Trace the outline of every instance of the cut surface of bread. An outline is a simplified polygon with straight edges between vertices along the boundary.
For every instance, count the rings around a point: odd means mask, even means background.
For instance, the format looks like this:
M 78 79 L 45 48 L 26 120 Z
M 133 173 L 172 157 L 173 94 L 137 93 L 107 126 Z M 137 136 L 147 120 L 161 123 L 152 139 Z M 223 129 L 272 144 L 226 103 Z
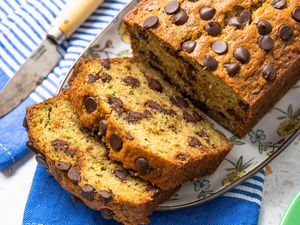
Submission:
M 107 150 L 103 143 L 89 133 L 88 129 L 81 126 L 79 120 L 74 111 L 67 94 L 63 93 L 55 97 L 44 102 L 30 107 L 27 111 L 26 119 L 28 128 L 29 144 L 33 151 L 37 153 L 36 158 L 38 162 L 42 163 L 61 185 L 68 191 L 82 200 L 90 207 L 96 210 L 101 210 L 102 215 L 106 218 L 113 218 L 125 224 L 133 224 L 135 225 L 148 222 L 147 216 L 152 213 L 156 206 L 166 200 L 176 191 L 175 189 L 167 191 L 161 190 L 135 176 L 132 171 L 126 170 L 121 166 L 107 157 Z
M 74 71 L 71 81 L 70 99 L 83 125 L 98 132 L 98 136 L 102 138 L 110 148 L 109 155 L 112 159 L 122 162 L 124 167 L 137 171 L 138 175 L 163 189 L 173 188 L 196 177 L 213 173 L 225 157 L 232 147 L 226 137 L 213 128 L 212 124 L 205 119 L 203 114 L 159 76 L 158 72 L 149 67 L 130 58 L 120 58 L 108 60 L 85 59 L 79 62 Z
M 299 20 L 295 15 L 300 9 L 300 0 L 281 1 L 263 0 L 241 0 L 222 1 L 216 0 L 186 1 L 154 0 L 142 0 L 126 15 L 124 20 L 131 37 L 131 43 L 134 56 L 162 72 L 181 92 L 187 95 L 192 99 L 216 121 L 232 132 L 241 137 L 247 134 L 258 121 L 289 89 L 300 77 L 300 31 Z M 172 2 L 176 7 L 172 13 L 166 11 Z

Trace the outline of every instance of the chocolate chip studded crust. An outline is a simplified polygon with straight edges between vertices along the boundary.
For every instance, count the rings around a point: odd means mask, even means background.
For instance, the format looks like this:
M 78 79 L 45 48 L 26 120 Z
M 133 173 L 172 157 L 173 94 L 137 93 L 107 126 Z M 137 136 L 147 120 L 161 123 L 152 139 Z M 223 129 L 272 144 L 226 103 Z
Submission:
M 54 177 L 60 184 L 66 190 L 82 200 L 86 204 L 90 207 L 96 210 L 101 210 L 102 215 L 106 218 L 112 218 L 124 224 L 133 225 L 143 224 L 148 222 L 147 216 L 156 208 L 156 206 L 169 198 L 175 190 L 164 191 L 154 187 L 148 183 L 128 174 L 123 180 L 115 175 L 116 171 L 126 171 L 120 165 L 113 162 L 107 158 L 106 149 L 101 142 L 87 133 L 82 131 L 78 118 L 74 112 L 66 94 L 61 94 L 56 97 L 31 107 L 27 111 L 27 119 L 28 127 L 29 145 L 37 154 L 36 158 Z
M 181 91 L 197 102 L 200 107 L 219 123 L 242 138 L 255 124 L 286 92 L 300 77 L 300 21 L 299 17 L 300 5 L 299 0 L 280 1 L 264 0 L 241 0 L 221 1 L 217 0 L 179 1 L 180 9 L 187 14 L 188 19 L 184 24 L 178 25 L 172 23 L 173 15 L 168 14 L 165 9 L 170 0 L 142 0 L 128 14 L 125 18 L 127 29 L 130 34 L 133 54 L 143 62 L 147 62 L 154 68 L 159 70 Z M 143 21 L 150 16 L 156 16 L 158 21 L 156 27 L 147 28 L 143 27 Z M 271 65 L 276 72 L 276 76 L 272 75 L 272 79 L 265 75 L 265 65 Z M 222 41 L 222 51 L 216 51 L 215 41 Z M 191 43 L 188 49 L 186 43 Z
M 224 135 L 215 130 L 210 122 L 206 120 L 201 112 L 197 109 L 177 91 L 160 78 L 158 72 L 149 67 L 130 58 L 111 59 L 109 69 L 104 68 L 101 60 L 82 60 L 75 69 L 76 73 L 71 85 L 70 99 L 83 125 L 98 132 L 110 148 L 109 156 L 113 159 L 121 162 L 125 168 L 132 169 L 144 179 L 163 189 L 173 188 L 193 178 L 213 173 L 225 157 L 232 147 Z M 109 83 L 104 83 L 100 79 L 93 83 L 87 83 L 88 79 L 87 75 L 91 73 L 95 75 L 110 74 L 112 79 Z M 90 105 L 85 103 L 87 98 L 94 98 L 98 108 L 91 112 Z M 103 120 L 106 120 L 107 127 L 104 133 L 102 128 Z M 189 144 L 191 137 L 196 144 Z M 135 82 L 124 82 L 124 80 L 130 80 Z M 204 135 L 197 136 L 197 132 Z

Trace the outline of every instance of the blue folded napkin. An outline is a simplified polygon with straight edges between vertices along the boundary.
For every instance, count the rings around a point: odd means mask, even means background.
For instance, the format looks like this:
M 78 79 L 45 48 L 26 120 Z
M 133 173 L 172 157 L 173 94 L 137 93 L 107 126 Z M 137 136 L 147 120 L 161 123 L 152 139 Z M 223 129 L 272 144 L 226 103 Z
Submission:
M 167 212 L 156 212 L 150 217 L 151 224 L 160 225 L 254 225 L 258 223 L 264 173 L 262 170 L 257 175 L 220 197 L 205 204 L 199 206 Z M 90 209 L 82 203 L 74 201 L 69 193 L 63 190 L 57 183 L 52 176 L 48 174 L 44 168 L 38 166 L 34 177 L 31 190 L 26 207 L 23 220 L 23 225 L 35 225 L 39 224 L 48 225 L 115 225 L 120 224 L 112 220 L 106 220 L 102 218 L 99 212 Z
M 26 145 L 26 132 L 22 125 L 26 107 L 50 97 L 54 95 L 59 83 L 74 61 L 98 32 L 108 23 L 129 0 L 106 0 L 86 23 L 81 26 L 70 39 L 62 44 L 60 51 L 64 58 L 35 91 L 22 104 L 9 114 L 0 120 L 0 170 L 13 163 L 28 152 Z M 4 86 L 39 43 L 53 20 L 65 3 L 65 0 L 2 0 L 0 7 L 0 43 L 1 47 L 0 62 L 0 89 Z M 239 224 L 250 225 L 258 223 L 259 213 L 262 197 L 264 177 L 264 172 L 260 171 L 257 175 L 220 197 L 203 205 L 171 212 L 155 212 L 151 217 L 151 224 L 180 225 L 204 224 L 209 225 L 228 224 L 232 225 Z M 45 169 L 38 165 L 34 178 L 24 214 L 23 225 L 35 225 L 39 224 L 48 225 L 76 225 L 117 224 L 117 222 L 102 219 L 99 212 L 95 212 L 81 203 L 75 203 L 69 194 L 60 187 L 51 175 L 46 173 Z

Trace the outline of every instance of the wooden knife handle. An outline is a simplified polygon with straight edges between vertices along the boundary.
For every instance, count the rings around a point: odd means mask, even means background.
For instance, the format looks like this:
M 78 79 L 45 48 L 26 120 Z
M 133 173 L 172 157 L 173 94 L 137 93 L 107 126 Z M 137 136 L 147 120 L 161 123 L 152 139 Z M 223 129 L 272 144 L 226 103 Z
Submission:
M 104 0 L 69 0 L 62 11 L 60 13 L 57 17 L 54 22 L 54 26 L 58 27 L 65 35 L 66 38 L 70 37 L 75 30 L 91 15 Z

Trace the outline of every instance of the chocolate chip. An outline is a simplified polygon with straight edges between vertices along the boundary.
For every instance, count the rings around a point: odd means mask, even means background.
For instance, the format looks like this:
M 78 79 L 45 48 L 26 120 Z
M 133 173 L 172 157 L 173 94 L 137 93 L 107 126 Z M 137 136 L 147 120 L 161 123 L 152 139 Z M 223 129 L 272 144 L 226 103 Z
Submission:
M 183 117 L 186 122 L 189 123 L 196 123 L 201 121 L 202 120 L 203 120 L 202 116 L 195 111 L 194 110 L 192 114 L 191 114 L 186 111 L 183 112 Z
M 236 17 L 231 17 L 228 22 L 229 27 L 230 26 L 233 26 L 239 29 L 242 28 L 243 24 L 243 21 L 241 17 L 239 16 L 234 16 Z
M 216 12 L 216 9 L 211 7 L 203 6 L 205 7 L 201 8 L 200 13 L 200 18 L 203 20 L 207 20 L 205 21 L 211 20 L 214 16 Z
M 175 158 L 178 160 L 182 161 L 186 161 L 188 157 L 186 154 L 182 153 L 177 153 L 179 154 L 175 155 Z
M 203 120 L 202 116 L 197 112 L 195 111 L 193 111 L 192 115 L 194 119 L 195 122 L 199 122 Z
M 120 151 L 122 148 L 123 144 L 122 140 L 117 134 L 113 133 L 110 137 L 109 142 L 112 149 L 116 151 Z
M 128 76 L 122 79 L 122 80 L 127 86 L 131 86 L 132 88 L 136 88 L 140 86 L 140 84 L 139 80 L 131 76 Z
M 199 0 L 187 0 L 190 2 L 197 2 Z
M 203 66 L 210 70 L 215 70 L 218 66 L 218 62 L 212 57 L 208 55 L 207 54 L 204 58 L 202 64 L 203 62 Z
M 222 29 L 219 23 L 217 22 L 209 21 L 211 22 L 209 22 L 205 25 L 204 29 L 207 33 L 209 35 L 215 37 L 221 34 Z
M 166 13 L 170 15 L 170 14 L 174 14 L 178 12 L 180 9 L 180 5 L 178 1 L 174 0 L 169 2 L 168 2 L 165 7 L 165 9 Z
M 65 155 L 72 156 L 76 155 L 76 152 L 78 151 L 70 149 L 69 148 L 65 150 L 64 153 Z
M 266 20 L 264 19 L 262 19 L 258 21 L 257 26 L 256 24 L 259 34 L 264 35 L 271 33 L 272 29 L 272 25 Z
M 180 96 L 175 96 L 175 98 L 173 97 L 170 98 L 171 103 L 179 107 L 180 108 L 188 108 L 189 106 L 188 102 L 182 97 Z
M 58 139 L 56 139 L 52 141 L 52 147 L 56 150 L 63 151 L 69 148 L 69 144 L 65 141 Z
M 106 58 L 107 59 L 102 59 L 102 66 L 106 69 L 110 69 L 110 59 Z
M 164 109 L 163 112 L 164 114 L 172 116 L 176 116 L 177 114 L 174 110 L 170 109 Z
M 243 110 L 244 111 L 246 112 L 249 108 L 249 104 L 245 103 L 241 101 L 239 101 L 238 105 L 239 103 L 239 105 Z
M 182 97 L 180 96 L 176 96 L 175 98 L 179 107 L 184 108 L 188 108 L 189 106 L 188 102 Z
M 266 51 L 267 51 L 271 50 L 274 46 L 274 42 L 272 38 L 268 35 L 264 35 L 262 36 L 258 39 L 258 43 L 259 47 Z
M 109 83 L 111 81 L 112 77 L 110 74 L 105 73 L 99 78 L 101 79 L 103 83 Z
M 84 184 L 86 185 L 82 186 L 81 191 L 80 193 L 82 197 L 88 200 L 92 201 L 94 198 L 95 190 L 91 185 L 87 184 Z
M 240 65 L 237 63 L 234 63 L 230 64 L 224 64 L 224 68 L 225 68 L 229 76 L 233 77 L 234 76 L 240 71 Z
M 250 11 L 245 9 L 241 12 L 240 16 L 243 22 L 243 23 L 247 23 L 247 22 L 251 23 L 252 19 L 252 16 Z
M 134 140 L 134 138 L 128 131 L 125 136 L 127 140 L 132 140 L 130 141 Z
M 222 41 L 223 40 L 218 40 L 214 42 L 213 43 L 211 47 L 213 51 L 217 54 L 224 54 L 226 53 L 228 48 L 227 49 L 227 45 L 226 42 Z
M 82 133 L 89 134 L 91 131 L 89 128 L 85 127 L 80 127 L 80 130 Z
M 112 108 L 118 113 L 120 114 L 125 110 L 123 109 L 124 105 L 121 99 L 118 98 L 113 96 L 110 96 L 108 99 L 108 104 L 112 105 Z
M 101 120 L 99 123 L 99 129 L 98 134 L 97 132 L 98 137 L 103 138 L 101 137 L 105 136 L 108 128 L 108 124 L 106 120 Z
M 193 52 L 196 46 L 196 42 L 191 40 L 187 41 L 186 41 L 182 43 L 182 50 L 186 52 L 191 53 Z
M 143 158 L 144 157 L 141 157 L 137 158 L 135 162 L 136 168 L 139 174 L 143 176 L 149 173 L 151 169 L 151 167 L 147 159 Z
M 200 147 L 203 145 L 201 143 L 197 138 L 193 137 L 189 137 L 189 138 L 188 142 L 189 146 L 195 148 Z
M 26 116 L 25 116 L 23 120 L 23 126 L 26 130 L 27 132 L 29 128 L 28 127 Z
M 177 13 L 173 16 L 172 23 L 176 25 L 181 25 L 185 24 L 188 20 L 189 18 L 187 14 L 185 12 L 181 11 Z
M 138 121 L 142 119 L 143 118 L 143 114 L 138 112 L 132 111 L 130 111 L 125 119 L 127 121 L 130 123 L 133 123 Z
M 280 39 L 284 40 L 282 41 L 287 41 L 291 39 L 292 38 L 294 33 L 293 29 L 290 25 L 284 24 L 285 25 L 281 25 L 279 29 L 279 35 Z
M 39 164 L 47 169 L 48 167 L 48 165 L 46 161 L 45 156 L 39 153 L 35 156 L 35 159 Z
M 147 79 L 149 87 L 153 90 L 154 90 L 158 92 L 162 92 L 163 90 L 163 88 L 160 82 L 156 79 L 152 78 L 149 78 Z
M 277 72 L 275 68 L 272 65 L 268 64 L 264 66 L 262 70 L 262 73 L 265 80 L 269 81 L 273 81 L 276 77 Z
M 195 122 L 193 116 L 189 113 L 186 111 L 183 112 L 183 117 L 186 122 L 189 123 L 194 123 Z
M 109 97 L 108 102 L 110 105 L 115 105 L 113 106 L 121 107 L 121 109 L 124 105 L 121 99 L 120 99 L 116 97 L 113 96 Z
M 100 199 L 105 203 L 107 203 L 111 201 L 112 199 L 112 193 L 107 191 L 100 191 L 99 194 Z
M 84 102 L 85 107 L 88 113 L 91 113 L 97 109 L 97 103 L 95 99 L 96 98 L 91 97 L 87 97 Z
M 277 9 L 283 9 L 286 5 L 286 1 L 284 0 L 273 0 L 271 3 L 272 6 Z
M 112 211 L 108 209 L 102 209 L 101 212 L 101 214 L 104 219 L 108 219 L 108 220 L 113 218 L 114 214 L 113 211 Z
M 145 109 L 147 110 L 144 110 L 143 115 L 144 118 L 149 118 L 153 115 L 152 114 L 149 110 Z
M 71 165 L 68 163 L 67 163 L 60 161 L 55 161 L 55 167 L 60 170 L 63 171 L 68 171 L 70 169 Z
M 99 79 L 97 77 L 91 74 L 88 75 L 88 79 L 87 83 L 90 84 L 95 82 Z
M 250 58 L 250 55 L 248 50 L 244 47 L 239 47 L 235 49 L 233 54 L 235 58 L 243 64 L 248 63 Z
M 129 176 L 126 170 L 122 169 L 124 170 L 118 170 L 114 171 L 115 176 L 117 177 L 122 181 L 126 180 L 127 178 L 128 180 L 128 176 Z
M 79 172 L 76 166 L 74 166 L 70 168 L 67 175 L 68 175 L 68 176 L 72 182 L 76 184 L 80 181 L 81 177 Z
M 157 26 L 159 22 L 158 17 L 156 16 L 149 16 L 144 22 L 143 26 L 145 26 L 143 27 L 147 29 L 149 28 L 153 28 Z
M 161 112 L 162 111 L 162 107 L 157 103 L 151 100 L 147 100 L 149 101 L 146 101 L 144 105 L 157 111 Z
M 300 22 L 300 7 L 298 6 L 293 10 L 292 14 L 292 18 L 298 22 Z

